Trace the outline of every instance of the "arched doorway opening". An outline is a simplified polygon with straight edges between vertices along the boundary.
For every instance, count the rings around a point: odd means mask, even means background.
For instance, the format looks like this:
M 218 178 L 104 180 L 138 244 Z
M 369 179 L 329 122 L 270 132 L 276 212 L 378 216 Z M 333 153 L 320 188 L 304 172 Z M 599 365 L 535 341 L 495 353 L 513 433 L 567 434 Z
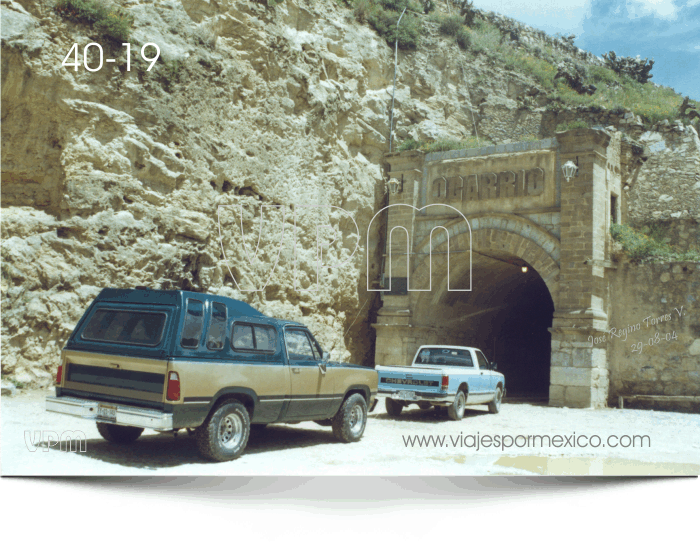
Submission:
M 442 282 L 434 291 L 417 293 L 411 321 L 417 326 L 430 327 L 435 333 L 435 342 L 448 345 L 466 345 L 480 348 L 489 360 L 498 363 L 498 370 L 505 375 L 508 397 L 548 398 L 550 381 L 551 343 L 550 331 L 555 305 L 547 283 L 531 263 L 509 251 L 500 249 L 493 245 L 477 245 L 481 237 L 475 237 L 472 255 L 472 291 L 447 291 L 446 282 Z M 468 286 L 469 265 L 463 257 L 458 267 L 450 266 L 451 274 L 460 279 L 454 286 Z M 438 271 L 446 270 L 446 264 L 438 263 L 445 260 L 435 256 L 434 268 Z

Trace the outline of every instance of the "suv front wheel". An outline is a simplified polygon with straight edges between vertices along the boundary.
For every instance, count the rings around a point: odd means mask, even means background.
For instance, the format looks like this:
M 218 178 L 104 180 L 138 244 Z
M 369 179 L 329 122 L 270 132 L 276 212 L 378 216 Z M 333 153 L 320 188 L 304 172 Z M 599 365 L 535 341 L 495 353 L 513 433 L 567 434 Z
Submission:
M 210 415 L 207 419 L 196 431 L 196 441 L 199 452 L 205 458 L 219 462 L 232 460 L 241 456 L 248 442 L 250 431 L 250 420 L 248 412 L 242 403 L 235 401 L 225 403 Z
M 360 394 L 353 394 L 345 400 L 340 409 L 332 420 L 332 430 L 337 439 L 347 443 L 359 441 L 363 434 L 366 425 L 367 417 L 367 406 L 364 397 Z

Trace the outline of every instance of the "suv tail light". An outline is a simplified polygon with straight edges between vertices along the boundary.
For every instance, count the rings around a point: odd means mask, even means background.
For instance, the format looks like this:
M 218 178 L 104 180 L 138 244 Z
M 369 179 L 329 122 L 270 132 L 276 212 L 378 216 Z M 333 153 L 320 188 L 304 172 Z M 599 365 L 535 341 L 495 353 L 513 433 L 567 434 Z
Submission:
M 441 385 L 441 390 L 446 391 L 448 390 L 449 378 L 449 376 L 445 375 L 442 376 Z
M 55 383 L 56 385 L 60 385 L 62 381 L 62 368 L 63 368 L 62 364 L 58 366 L 58 367 L 56 375 L 56 379 Z
M 166 399 L 169 401 L 178 401 L 180 398 L 180 382 L 179 377 L 177 372 L 171 371 L 168 376 L 167 390 L 166 395 Z

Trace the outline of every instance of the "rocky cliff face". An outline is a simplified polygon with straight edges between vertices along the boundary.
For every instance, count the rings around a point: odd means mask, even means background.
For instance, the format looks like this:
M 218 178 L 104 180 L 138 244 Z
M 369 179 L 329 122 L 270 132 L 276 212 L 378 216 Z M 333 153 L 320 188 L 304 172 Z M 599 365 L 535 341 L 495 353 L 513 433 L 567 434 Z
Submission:
M 122 3 L 135 16 L 130 71 L 126 71 L 125 48 L 101 41 L 92 27 L 57 16 L 51 0 L 2 0 L 2 373 L 24 383 L 49 384 L 62 347 L 84 309 L 103 286 L 181 288 L 217 293 L 245 300 L 267 314 L 301 321 L 309 325 L 333 357 L 371 364 L 374 351 L 370 322 L 379 300 L 365 287 L 379 278 L 382 224 L 369 222 L 384 202 L 384 167 L 393 76 L 393 52 L 373 30 L 355 21 L 350 11 L 329 1 L 290 0 L 272 9 L 253 2 L 226 0 L 129 0 Z M 419 52 L 400 54 L 395 114 L 397 139 L 463 138 L 473 135 L 499 143 L 549 135 L 553 122 L 542 102 L 523 110 L 518 97 L 543 95 L 532 77 L 495 66 L 485 59 L 466 61 L 457 46 L 431 27 Z M 60 65 L 75 42 L 81 51 L 90 41 L 103 44 L 105 58 L 117 59 L 95 72 Z M 147 41 L 159 44 L 162 58 L 150 72 L 138 52 Z M 317 242 L 321 241 L 322 267 L 316 268 Z M 90 66 L 98 66 L 97 48 L 92 47 Z M 257 247 L 258 262 L 249 263 Z

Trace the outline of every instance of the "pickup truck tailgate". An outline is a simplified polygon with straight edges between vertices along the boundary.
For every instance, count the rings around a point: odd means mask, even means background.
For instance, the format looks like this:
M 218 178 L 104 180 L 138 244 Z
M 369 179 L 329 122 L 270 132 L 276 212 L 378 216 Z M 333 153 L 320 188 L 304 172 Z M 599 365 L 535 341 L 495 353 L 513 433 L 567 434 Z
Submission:
M 64 380 L 62 386 L 64 393 L 72 396 L 89 395 L 94 399 L 110 400 L 110 397 L 141 402 L 145 405 L 162 404 L 168 360 L 162 360 L 127 357 L 119 355 L 110 355 L 77 351 L 65 351 L 63 363 Z
M 378 387 L 379 391 L 387 392 L 404 391 L 439 393 L 441 389 L 442 374 L 440 371 L 422 370 L 413 368 L 397 367 L 388 367 L 378 366 L 377 369 L 379 381 Z

